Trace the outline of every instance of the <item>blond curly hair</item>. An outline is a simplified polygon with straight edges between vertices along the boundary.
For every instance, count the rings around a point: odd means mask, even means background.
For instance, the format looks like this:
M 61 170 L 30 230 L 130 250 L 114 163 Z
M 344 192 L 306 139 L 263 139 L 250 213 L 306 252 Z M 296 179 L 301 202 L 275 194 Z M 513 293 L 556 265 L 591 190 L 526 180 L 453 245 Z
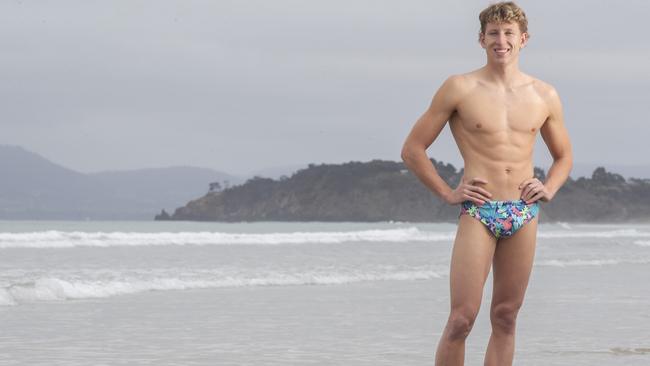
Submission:
M 479 18 L 481 27 L 480 34 L 484 34 L 488 23 L 495 23 L 514 22 L 518 24 L 521 32 L 526 34 L 528 31 L 527 27 L 528 23 L 525 12 L 517 5 L 513 2 L 509 1 L 507 2 L 501 2 L 490 5 L 479 14 Z

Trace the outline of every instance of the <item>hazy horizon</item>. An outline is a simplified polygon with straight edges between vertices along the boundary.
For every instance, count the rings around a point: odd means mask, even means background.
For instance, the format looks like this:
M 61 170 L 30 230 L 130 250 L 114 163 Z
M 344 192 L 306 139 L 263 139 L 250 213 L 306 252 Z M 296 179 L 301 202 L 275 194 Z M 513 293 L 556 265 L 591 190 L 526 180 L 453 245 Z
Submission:
M 5 55 L 0 61 L 6 78 L 0 89 L 4 96 L 1 144 L 19 145 L 71 169 L 84 173 L 111 170 L 126 170 L 170 166 L 197 166 L 240 175 L 281 167 L 378 159 L 397 160 L 404 137 L 429 103 L 434 92 L 448 75 L 466 72 L 482 66 L 486 57 L 477 42 L 478 14 L 490 1 L 415 1 L 404 4 L 365 1 L 308 3 L 285 0 L 271 3 L 225 1 L 90 2 L 77 0 L 58 3 L 3 2 L 0 38 L 5 46 Z M 555 0 L 542 3 L 527 0 L 518 2 L 528 14 L 531 39 L 521 58 L 521 69 L 554 85 L 561 95 L 577 166 L 648 166 L 643 149 L 648 132 L 647 122 L 650 79 L 650 45 L 633 37 L 643 33 L 650 3 L 638 0 L 616 4 L 616 11 L 626 17 L 612 17 L 611 2 L 582 0 L 568 3 Z M 430 157 L 460 166 L 462 162 L 447 128 L 429 150 Z M 547 168 L 551 160 L 539 137 L 534 164 Z
M 15 147 L 37 155 L 39 157 L 64 168 L 72 170 L 79 173 L 91 175 L 104 173 L 140 171 L 181 168 L 187 168 L 208 169 L 218 173 L 225 174 L 242 180 L 255 176 L 259 176 L 277 179 L 284 175 L 289 176 L 298 170 L 306 168 L 311 164 L 335 164 L 337 163 L 323 162 L 318 163 L 312 162 L 304 164 L 273 166 L 246 172 L 242 174 L 236 174 L 226 171 L 211 168 L 192 165 L 187 164 L 183 165 L 165 165 L 126 169 L 113 169 L 82 172 L 50 159 L 46 156 L 28 150 L 23 147 L 16 145 L 4 145 L 0 144 L 0 155 L 3 147 Z M 627 178 L 650 178 L 650 165 L 606 165 L 594 163 L 590 164 L 576 163 L 571 173 L 571 177 L 575 179 L 582 177 L 590 177 L 594 170 L 598 167 L 604 167 L 607 171 L 619 174 Z M 457 169 L 463 168 L 462 164 L 456 164 L 442 160 L 438 161 L 446 164 L 451 163 Z M 341 162 L 342 163 L 352 162 L 352 160 Z M 368 162 L 373 159 L 360 162 Z

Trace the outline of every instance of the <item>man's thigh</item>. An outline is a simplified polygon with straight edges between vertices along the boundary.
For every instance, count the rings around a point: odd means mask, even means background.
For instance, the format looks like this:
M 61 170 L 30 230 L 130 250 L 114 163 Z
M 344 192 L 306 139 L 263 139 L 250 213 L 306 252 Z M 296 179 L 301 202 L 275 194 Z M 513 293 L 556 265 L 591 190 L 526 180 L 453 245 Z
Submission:
M 497 244 L 494 255 L 493 262 L 493 291 L 492 304 L 508 303 L 517 306 L 522 304 L 528 283 L 534 260 L 536 244 L 537 228 L 538 217 L 536 217 L 518 230 L 515 234 L 510 237 L 500 239 Z
M 481 301 L 484 284 L 491 267 L 491 263 L 496 244 L 496 240 L 483 223 L 468 215 L 460 215 L 457 232 L 452 252 L 450 271 L 451 308 L 456 309 L 462 307 L 477 311 Z

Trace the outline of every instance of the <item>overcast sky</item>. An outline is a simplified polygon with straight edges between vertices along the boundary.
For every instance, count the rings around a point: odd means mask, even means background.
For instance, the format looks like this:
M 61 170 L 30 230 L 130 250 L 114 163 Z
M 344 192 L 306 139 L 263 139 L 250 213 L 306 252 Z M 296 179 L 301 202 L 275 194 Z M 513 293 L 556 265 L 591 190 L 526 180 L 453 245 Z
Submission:
M 70 168 L 84 172 L 179 165 L 206 167 L 237 174 L 271 167 L 322 162 L 333 163 L 379 159 L 398 160 L 404 138 L 446 76 L 482 67 L 486 56 L 477 42 L 478 14 L 490 1 L 378 1 L 374 0 L 276 1 L 152 1 L 4 1 L 0 2 L 1 92 L 0 144 L 20 145 Z M 578 163 L 623 164 L 647 164 L 648 152 L 650 90 L 650 38 L 647 25 L 650 15 L 650 2 L 644 0 L 610 1 L 519 1 L 528 16 L 531 39 L 520 60 L 521 69 L 556 86 L 565 107 L 565 117 Z M 461 164 L 460 156 L 447 129 L 428 151 L 435 159 Z M 548 166 L 549 159 L 540 137 L 535 159 L 539 165 Z

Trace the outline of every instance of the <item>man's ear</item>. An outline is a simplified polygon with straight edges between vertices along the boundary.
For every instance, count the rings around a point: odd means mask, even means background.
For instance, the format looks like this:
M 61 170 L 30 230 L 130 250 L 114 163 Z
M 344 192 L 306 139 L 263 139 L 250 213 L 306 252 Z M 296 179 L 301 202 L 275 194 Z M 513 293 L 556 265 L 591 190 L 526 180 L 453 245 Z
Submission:
M 479 37 L 478 41 L 482 48 L 484 48 L 486 47 L 484 43 L 485 38 L 485 34 L 483 32 L 479 32 Z
M 528 33 L 524 32 L 521 37 L 521 48 L 524 48 L 527 44 L 529 37 Z

